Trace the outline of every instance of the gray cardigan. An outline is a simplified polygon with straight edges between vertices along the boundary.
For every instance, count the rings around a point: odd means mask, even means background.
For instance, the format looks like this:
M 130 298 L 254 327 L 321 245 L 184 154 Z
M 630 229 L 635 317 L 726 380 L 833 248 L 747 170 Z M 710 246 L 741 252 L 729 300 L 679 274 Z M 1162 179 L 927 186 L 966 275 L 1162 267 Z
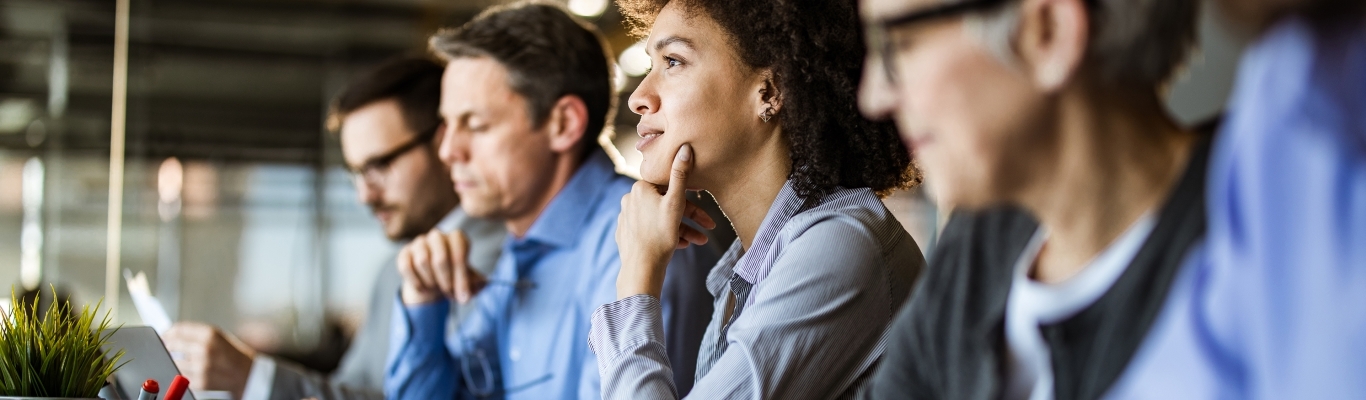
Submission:
M 949 221 L 924 278 L 889 330 L 887 353 L 873 376 L 863 388 L 860 399 L 1000 399 L 1005 380 L 1006 347 L 1004 329 L 1004 317 L 1014 265 L 1039 225 L 1027 212 L 1017 208 L 1004 207 L 978 212 L 956 212 Z M 1203 238 L 1205 230 L 1204 186 L 1209 144 L 1205 140 L 1193 150 L 1184 173 L 1160 209 L 1154 229 L 1122 275 L 1101 298 L 1072 317 L 1054 324 L 1040 327 L 1051 354 L 1057 400 L 1088 400 L 1102 398 L 1127 367 L 1164 303 L 1173 279 L 1185 262 L 1187 253 Z

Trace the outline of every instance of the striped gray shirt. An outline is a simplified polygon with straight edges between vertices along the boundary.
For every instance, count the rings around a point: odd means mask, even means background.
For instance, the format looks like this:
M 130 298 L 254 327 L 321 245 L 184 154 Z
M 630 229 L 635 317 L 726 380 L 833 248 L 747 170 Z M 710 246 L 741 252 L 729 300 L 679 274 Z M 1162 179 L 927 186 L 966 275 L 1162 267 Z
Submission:
M 915 242 L 870 189 L 839 189 L 812 208 L 798 213 L 803 201 L 787 183 L 770 208 L 748 253 L 736 241 L 713 269 L 706 282 L 715 299 L 714 314 L 701 345 L 696 383 L 688 397 L 703 399 L 827 399 L 844 395 L 882 353 L 882 334 L 908 295 L 914 281 L 925 262 Z M 669 399 L 678 398 L 665 350 L 659 300 L 649 295 L 637 295 L 601 306 L 592 316 L 589 344 L 596 354 L 604 399 Z M 741 300 L 731 321 L 725 321 L 726 304 L 732 296 Z

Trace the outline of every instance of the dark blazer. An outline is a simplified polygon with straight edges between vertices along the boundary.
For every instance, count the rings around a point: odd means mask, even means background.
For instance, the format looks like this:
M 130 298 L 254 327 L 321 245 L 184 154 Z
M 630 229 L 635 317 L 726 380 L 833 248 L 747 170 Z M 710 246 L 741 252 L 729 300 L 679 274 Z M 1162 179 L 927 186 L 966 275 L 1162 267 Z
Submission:
M 1016 208 L 1001 208 L 979 212 L 958 212 L 951 217 L 925 276 L 889 331 L 889 350 L 871 379 L 866 383 L 858 397 L 885 399 L 994 399 L 1002 396 L 1006 374 L 1004 320 L 1014 264 L 1039 225 L 1028 213 Z M 1040 328 L 1051 350 L 1056 400 L 1099 399 L 1120 376 L 1142 342 L 1165 301 L 1169 287 L 1189 251 L 1202 239 L 1206 227 L 1204 191 L 1209 142 L 1206 138 L 1193 151 L 1183 176 L 1158 212 L 1156 225 L 1122 276 L 1096 302 L 1069 319 Z

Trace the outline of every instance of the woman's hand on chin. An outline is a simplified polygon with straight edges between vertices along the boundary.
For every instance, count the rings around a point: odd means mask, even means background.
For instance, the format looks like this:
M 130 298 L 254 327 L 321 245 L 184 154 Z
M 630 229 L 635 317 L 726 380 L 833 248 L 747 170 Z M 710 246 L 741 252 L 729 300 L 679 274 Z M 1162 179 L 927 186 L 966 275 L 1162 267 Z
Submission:
M 708 238 L 704 233 L 683 223 L 683 217 L 687 216 L 706 229 L 715 228 L 716 224 L 709 215 L 686 199 L 686 181 L 691 170 L 693 161 L 691 146 L 685 143 L 679 149 L 673 162 L 668 187 L 663 187 L 639 180 L 629 193 L 623 197 L 617 226 L 616 239 L 619 248 L 621 263 L 617 284 L 618 299 L 640 294 L 647 294 L 658 298 L 661 293 L 667 265 L 674 250 L 685 248 L 690 244 L 705 244 Z

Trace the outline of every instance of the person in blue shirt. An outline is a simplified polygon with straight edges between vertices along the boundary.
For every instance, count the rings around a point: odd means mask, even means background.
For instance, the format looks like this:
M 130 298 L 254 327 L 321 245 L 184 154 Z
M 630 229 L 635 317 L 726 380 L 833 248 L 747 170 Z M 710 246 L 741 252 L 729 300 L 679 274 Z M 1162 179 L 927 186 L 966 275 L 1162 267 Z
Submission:
M 430 40 L 432 50 L 447 61 L 439 110 L 443 121 L 439 157 L 449 165 L 451 177 L 467 214 L 504 220 L 510 235 L 492 275 L 482 276 L 465 263 L 466 238 L 460 233 L 432 232 L 414 241 L 401 252 L 397 266 L 404 279 L 396 306 L 385 390 L 387 399 L 509 398 L 522 399 L 576 399 L 601 397 L 597 361 L 588 347 L 589 317 L 595 308 L 614 299 L 620 262 L 615 237 L 621 197 L 631 190 L 634 180 L 616 173 L 611 159 L 598 144 L 597 135 L 612 118 L 611 59 L 600 34 L 556 5 L 525 3 L 490 9 L 459 29 L 442 31 Z M 680 272 L 671 278 L 673 297 L 669 330 L 670 341 L 699 343 L 712 307 L 703 282 L 708 268 L 721 256 L 702 234 L 670 261 Z M 474 311 L 456 327 L 446 325 L 450 299 L 474 305 Z M 675 370 L 690 371 L 697 352 L 694 344 L 692 357 L 679 353 Z M 713 228 L 716 220 L 698 213 L 696 228 Z
M 1216 141 L 1208 177 L 1208 231 L 1204 247 L 1173 285 L 1164 312 L 1121 383 L 1109 398 L 1366 399 L 1366 278 L 1366 4 L 1358 0 L 1312 0 L 1278 1 L 1223 1 L 1224 10 L 1248 26 L 1264 31 L 1243 56 L 1230 108 Z

